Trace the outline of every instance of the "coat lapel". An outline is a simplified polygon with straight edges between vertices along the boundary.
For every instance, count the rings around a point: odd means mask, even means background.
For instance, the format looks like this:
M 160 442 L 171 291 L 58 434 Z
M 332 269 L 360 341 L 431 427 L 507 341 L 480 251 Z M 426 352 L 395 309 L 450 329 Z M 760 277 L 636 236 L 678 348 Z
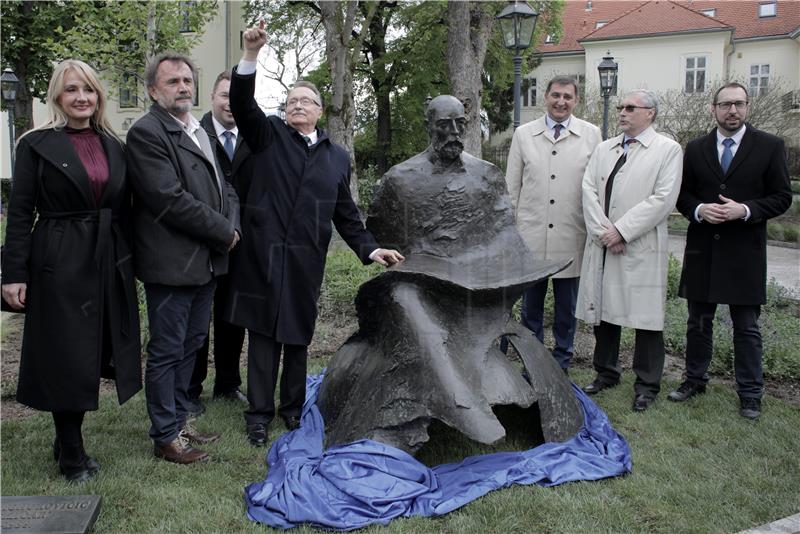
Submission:
M 703 146 L 702 153 L 708 166 L 718 181 L 723 181 L 722 169 L 719 161 L 716 140 L 716 128 L 709 133 L 703 142 Z
M 88 205 L 93 207 L 95 203 L 88 175 L 66 132 L 62 130 L 54 130 L 51 136 L 42 136 L 39 140 L 47 140 L 46 146 L 36 146 L 40 156 L 67 177 L 82 194 Z
M 748 157 L 754 146 L 754 139 L 755 135 L 753 127 L 747 123 L 745 132 L 742 138 L 741 145 L 739 146 L 726 174 L 725 179 L 732 175 L 740 164 Z

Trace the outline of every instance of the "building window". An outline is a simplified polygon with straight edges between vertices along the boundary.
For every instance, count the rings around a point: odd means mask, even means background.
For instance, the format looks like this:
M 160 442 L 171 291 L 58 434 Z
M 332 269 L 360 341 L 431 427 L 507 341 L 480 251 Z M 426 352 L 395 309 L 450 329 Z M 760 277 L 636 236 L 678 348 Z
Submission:
M 553 35 L 551 34 L 547 34 L 544 42 L 546 43 L 544 44 L 555 44 L 557 41 Z
M 119 104 L 121 109 L 137 108 L 139 107 L 138 96 L 138 78 L 133 74 L 128 73 L 123 76 L 119 89 Z
M 196 1 L 188 1 L 180 1 L 179 4 L 181 25 L 179 31 L 182 33 L 189 33 L 195 31 L 191 23 L 191 19 L 190 15 L 192 10 L 196 7 Z
M 595 25 L 595 29 L 597 29 L 601 28 L 606 25 L 608 21 L 597 21 Z
M 712 18 L 716 16 L 716 9 L 714 8 L 710 8 L 708 9 L 704 9 L 700 10 L 700 13 Z
M 705 91 L 706 67 L 706 57 L 701 56 L 695 57 L 687 57 L 685 61 L 685 76 L 684 93 L 700 93 Z
M 769 64 L 762 64 L 758 65 L 750 65 L 750 77 L 749 79 L 750 93 L 754 95 L 761 95 L 767 92 L 769 83 L 769 74 L 770 68 Z
M 771 17 L 775 17 L 777 14 L 777 9 L 776 2 L 771 2 L 767 3 L 759 4 L 758 11 L 758 15 L 760 18 Z
M 536 78 L 524 78 L 522 81 L 521 87 L 522 107 L 532 107 L 537 105 L 537 83 Z

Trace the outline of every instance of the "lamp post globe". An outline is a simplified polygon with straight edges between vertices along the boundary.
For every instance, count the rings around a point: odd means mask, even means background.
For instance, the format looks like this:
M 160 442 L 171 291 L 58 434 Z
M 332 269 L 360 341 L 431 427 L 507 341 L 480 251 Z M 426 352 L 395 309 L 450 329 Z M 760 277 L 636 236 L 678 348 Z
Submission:
M 521 68 L 522 60 L 521 51 L 529 47 L 532 41 L 536 23 L 539 14 L 525 2 L 512 1 L 495 17 L 498 22 L 505 47 L 514 51 L 514 129 L 520 125 Z
M 15 74 L 10 68 L 5 68 L 0 76 L 0 90 L 3 102 L 8 113 L 10 162 L 12 173 L 15 163 L 14 145 L 15 139 L 15 104 L 19 84 L 19 80 Z
M 610 55 L 606 55 L 598 66 L 598 71 L 600 79 L 600 88 L 604 103 L 602 136 L 604 140 L 608 138 L 608 117 L 609 97 L 616 86 L 618 70 L 618 65 Z

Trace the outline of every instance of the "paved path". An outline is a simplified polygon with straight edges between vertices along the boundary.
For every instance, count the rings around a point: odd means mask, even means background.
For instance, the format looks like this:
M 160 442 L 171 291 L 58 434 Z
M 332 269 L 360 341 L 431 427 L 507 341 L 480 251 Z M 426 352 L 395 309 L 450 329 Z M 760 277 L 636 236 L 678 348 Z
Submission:
M 767 264 L 768 278 L 774 278 L 782 286 L 793 291 L 796 297 L 800 298 L 800 249 L 794 248 L 788 248 L 773 246 L 768 246 L 767 251 L 768 259 Z M 685 245 L 685 236 L 671 234 L 669 240 L 669 246 L 670 252 L 682 261 Z
M 767 524 L 747 530 L 739 532 L 738 534 L 795 534 L 800 532 L 800 513 L 768 524 Z

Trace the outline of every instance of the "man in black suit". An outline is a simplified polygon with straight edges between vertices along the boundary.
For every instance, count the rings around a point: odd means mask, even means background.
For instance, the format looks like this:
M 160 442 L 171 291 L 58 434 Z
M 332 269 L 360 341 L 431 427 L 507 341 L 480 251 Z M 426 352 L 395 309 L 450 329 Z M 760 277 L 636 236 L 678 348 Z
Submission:
M 247 144 L 239 135 L 229 104 L 230 72 L 225 70 L 217 76 L 211 96 L 212 109 L 201 118 L 200 124 L 208 134 L 211 144 L 215 147 L 217 159 L 225 180 L 232 184 L 241 200 L 243 185 L 253 176 L 249 164 L 251 152 Z M 217 278 L 217 285 L 214 298 L 213 324 L 214 338 L 214 364 L 216 372 L 212 397 L 247 402 L 246 396 L 240 391 L 241 379 L 239 364 L 244 339 L 245 329 L 223 320 L 224 307 L 229 285 L 229 277 L 224 275 Z M 207 336 L 204 345 L 198 352 L 188 391 L 193 413 L 202 413 L 204 409 L 200 399 L 208 367 L 209 340 Z M 235 260 L 235 251 L 231 251 L 230 260 L 231 265 Z
M 758 324 L 761 306 L 766 300 L 766 221 L 786 211 L 792 201 L 784 144 L 780 138 L 755 129 L 745 121 L 749 107 L 749 96 L 746 88 L 738 83 L 729 83 L 716 91 L 711 110 L 719 126 L 714 131 L 689 143 L 685 153 L 682 185 L 677 207 L 690 221 L 678 294 L 688 300 L 689 318 L 687 323 L 686 380 L 668 396 L 669 400 L 681 402 L 705 391 L 708 380 L 707 370 L 712 357 L 712 326 L 717 304 L 728 304 L 734 331 L 734 365 L 741 416 L 752 419 L 760 416 L 763 385 L 761 336 Z
M 247 433 L 251 444 L 262 447 L 267 441 L 267 428 L 275 414 L 274 393 L 278 378 L 279 363 L 283 352 L 279 413 L 289 430 L 298 428 L 305 397 L 307 350 L 313 335 L 327 251 L 334 225 L 343 239 L 365 264 L 375 261 L 383 265 L 393 264 L 404 259 L 397 251 L 379 248 L 372 235 L 365 229 L 349 189 L 351 167 L 348 153 L 330 140 L 316 124 L 322 115 L 322 97 L 313 83 L 297 81 L 286 98 L 286 122 L 275 116 L 266 116 L 254 100 L 256 59 L 267 39 L 262 26 L 249 29 L 243 34 L 244 54 L 232 77 L 230 91 L 231 109 L 242 136 L 253 151 L 253 166 L 258 175 L 247 188 L 242 212 L 243 244 L 233 268 L 225 319 L 248 330 L 248 409 L 245 413 Z
M 187 420 L 189 405 L 187 391 L 197 351 L 207 337 L 216 276 L 226 274 L 228 267 L 228 253 L 240 238 L 238 200 L 234 190 L 223 178 L 208 136 L 191 113 L 196 78 L 194 65 L 186 56 L 166 51 L 150 61 L 145 72 L 146 87 L 154 103 L 149 112 L 136 122 L 127 135 L 127 162 L 134 193 L 134 256 L 136 275 L 145 285 L 149 332 L 145 376 L 145 390 L 155 456 L 176 463 L 186 464 L 208 459 L 208 454 L 189 445 L 215 442 L 220 435 L 199 433 Z

